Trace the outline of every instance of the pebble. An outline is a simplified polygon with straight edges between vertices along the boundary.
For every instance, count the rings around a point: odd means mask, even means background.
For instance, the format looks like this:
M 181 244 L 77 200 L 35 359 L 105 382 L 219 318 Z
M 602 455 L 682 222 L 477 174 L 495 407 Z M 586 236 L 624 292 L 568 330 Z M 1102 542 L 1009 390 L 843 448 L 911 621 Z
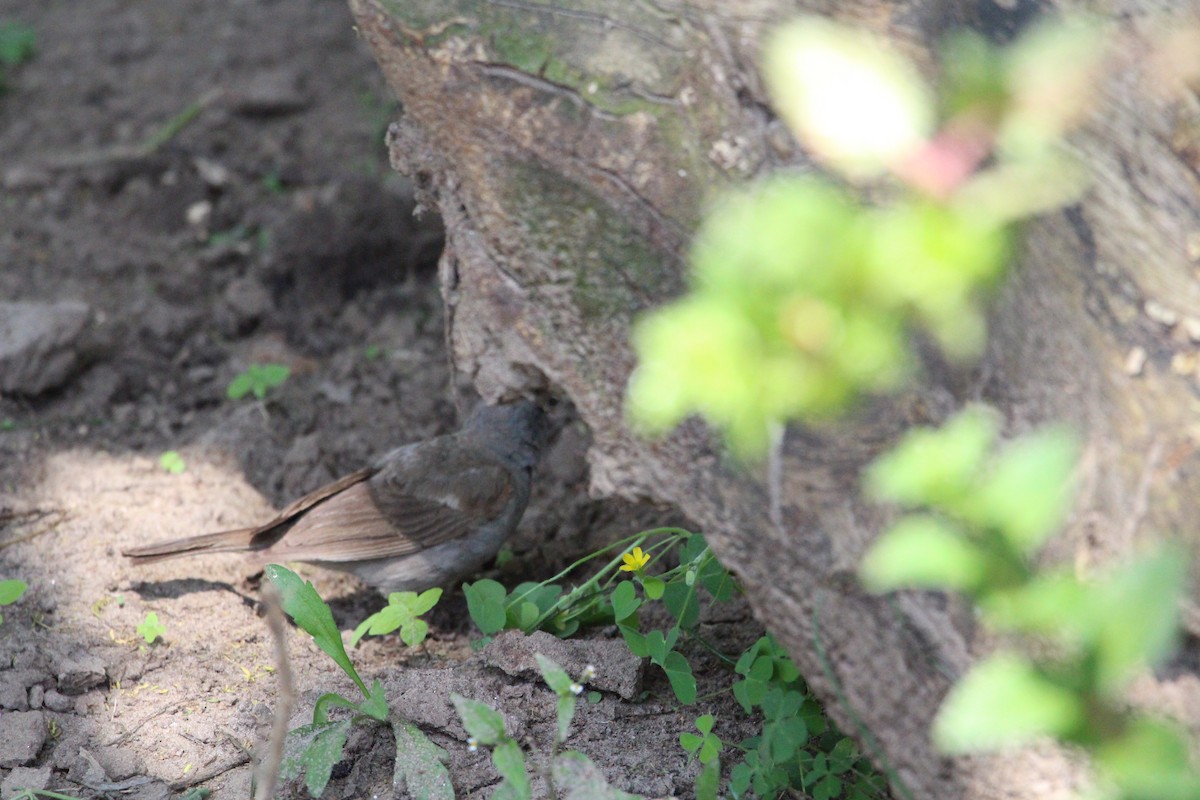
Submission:
M 246 116 L 269 116 L 289 114 L 304 110 L 309 104 L 309 100 L 299 89 L 299 75 L 291 68 L 280 68 L 261 72 L 255 75 L 244 85 L 231 93 L 231 108 L 235 113 Z
M 223 293 L 224 300 L 241 324 L 257 321 L 269 311 L 272 306 L 272 298 L 268 289 L 254 276 L 245 276 L 230 282 Z
M 32 396 L 62 386 L 74 373 L 81 362 L 77 350 L 80 337 L 92 316 L 88 304 L 75 301 L 63 301 L 55 303 L 23 302 L 0 303 L 0 392 Z
M 54 689 L 51 689 L 45 692 L 43 704 L 45 708 L 55 712 L 64 713 L 69 712 L 74 710 L 75 703 L 74 699 L 65 695 Z
M 42 711 L 8 712 L 0 711 L 0 728 L 5 732 L 0 738 L 0 768 L 8 769 L 28 765 L 36 759 L 49 734 L 45 716 Z

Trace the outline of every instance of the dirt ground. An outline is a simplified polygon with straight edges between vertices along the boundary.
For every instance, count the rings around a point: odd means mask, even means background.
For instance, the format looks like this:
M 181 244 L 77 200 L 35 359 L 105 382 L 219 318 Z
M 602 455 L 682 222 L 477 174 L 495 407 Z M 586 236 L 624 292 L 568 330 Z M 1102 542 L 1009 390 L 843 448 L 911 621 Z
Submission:
M 440 301 L 433 273 L 441 242 L 437 220 L 414 217 L 409 186 L 388 168 L 383 138 L 387 123 L 399 113 L 340 1 L 97 0 L 89 3 L 0 0 L 0 23 L 20 21 L 36 31 L 36 56 L 10 74 L 0 101 L 0 303 L 25 302 L 46 330 L 46 346 L 20 362 L 4 360 L 4 336 L 21 338 L 14 305 L 0 309 L 0 492 L 0 578 L 20 578 L 31 587 L 0 624 L 0 788 L 36 783 L 80 797 L 161 798 L 201 785 L 224 797 L 247 797 L 254 750 L 262 742 L 280 694 L 254 569 L 236 555 L 159 563 L 135 570 L 119 555 L 122 548 L 163 538 L 255 523 L 288 501 L 400 444 L 452 430 L 463 404 L 445 354 Z M 351 654 L 366 680 L 383 679 L 392 700 L 447 751 L 459 797 L 485 796 L 499 779 L 485 752 L 470 753 L 447 697 L 455 690 L 499 706 L 522 741 L 543 746 L 551 736 L 553 697 L 538 679 L 504 672 L 498 654 L 471 650 L 475 631 L 456 590 L 432 613 L 429 643 L 410 651 L 394 636 L 366 642 Z M 569 745 L 588 753 L 617 787 L 651 796 L 690 796 L 696 771 L 676 739 L 704 711 L 732 721 L 728 669 L 695 647 L 704 703 L 680 710 L 660 672 L 647 669 L 632 700 L 606 690 L 600 703 L 581 706 Z M 560 412 L 560 431 L 539 466 L 534 501 L 511 545 L 516 557 L 491 573 L 508 585 L 549 575 L 601 543 L 674 518 L 670 511 L 592 500 L 587 495 L 586 434 Z M 325 797 L 391 797 L 391 734 L 364 728 L 353 736 Z M 354 689 L 305 635 L 293 631 L 287 641 L 300 697 L 293 724 L 303 724 L 318 693 Z M 350 630 L 382 601 L 353 579 L 307 568 L 343 630 Z M 227 399 L 227 384 L 251 363 L 287 363 L 293 375 L 264 401 Z M 706 632 L 725 652 L 736 652 L 761 634 L 742 606 L 710 609 Z M 134 629 L 149 611 L 166 625 L 165 641 L 148 647 Z M 579 657 L 613 643 L 613 630 L 597 630 L 574 646 Z M 158 461 L 169 449 L 181 453 L 187 470 L 171 475 Z M 734 742 L 749 732 L 722 722 L 716 733 Z M 306 796 L 294 782 L 279 797 Z

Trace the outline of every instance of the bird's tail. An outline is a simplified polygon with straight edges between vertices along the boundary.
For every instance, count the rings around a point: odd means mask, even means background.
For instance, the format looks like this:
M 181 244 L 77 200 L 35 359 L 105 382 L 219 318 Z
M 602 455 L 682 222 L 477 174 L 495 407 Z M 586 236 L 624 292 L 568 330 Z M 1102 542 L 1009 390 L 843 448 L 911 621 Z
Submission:
M 136 564 L 144 564 L 171 558 L 208 553 L 234 552 L 261 549 L 252 542 L 256 533 L 260 532 L 261 528 L 245 528 L 181 538 L 130 549 L 123 551 L 123 555 L 129 558 Z

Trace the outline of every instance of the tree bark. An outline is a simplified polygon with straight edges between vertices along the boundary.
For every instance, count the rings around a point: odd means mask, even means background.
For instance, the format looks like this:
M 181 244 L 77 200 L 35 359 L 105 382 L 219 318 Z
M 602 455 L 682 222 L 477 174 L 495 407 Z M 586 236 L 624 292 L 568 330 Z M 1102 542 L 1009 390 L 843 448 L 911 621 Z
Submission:
M 986 359 L 968 375 L 932 369 L 920 386 L 838 426 L 787 430 L 778 475 L 728 460 L 715 436 L 695 420 L 657 442 L 635 436 L 623 413 L 624 390 L 635 361 L 627 340 L 632 319 L 685 287 L 687 241 L 710 201 L 721 189 L 806 160 L 769 108 L 755 68 L 760 40 L 797 8 L 783 1 L 613 4 L 590 0 L 555 5 L 521 0 L 406 1 L 349 0 L 360 28 L 406 111 L 389 136 L 395 167 L 414 178 L 446 220 L 447 246 L 440 268 L 454 362 L 483 395 L 493 399 L 512 389 L 548 391 L 571 400 L 592 431 L 591 474 L 593 491 L 674 503 L 699 524 L 723 562 L 739 575 L 760 618 L 784 642 L 832 717 L 889 771 L 898 795 L 920 798 L 1070 797 L 1081 779 L 1077 763 L 1050 747 L 979 758 L 946 759 L 929 745 L 929 725 L 949 686 L 991 645 L 961 601 L 936 593 L 865 594 L 853 576 L 862 555 L 886 519 L 858 497 L 860 469 L 913 424 L 937 424 L 968 400 L 983 399 L 1004 410 L 1012 434 L 1055 419 L 1074 422 L 1087 434 L 1076 513 L 1051 553 L 1089 573 L 1164 533 L 1183 535 L 1195 551 L 1199 491 L 1196 363 L 1200 326 L 1198 162 L 1200 106 L 1157 94 L 1135 64 L 1106 86 L 1099 109 L 1076 145 L 1096 176 L 1085 202 L 1030 225 L 1020 266 L 995 309 Z M 1021 23 L 1035 2 L 1018 2 L 1011 14 L 985 0 L 977 8 L 935 0 L 808 2 L 807 6 L 881 31 L 927 65 L 938 34 L 953 22 L 973 22 L 1002 35 Z M 1144 18 L 1127 12 L 1115 24 L 1128 34 L 1149 25 Z M 1195 602 L 1188 602 L 1189 626 L 1200 634 Z

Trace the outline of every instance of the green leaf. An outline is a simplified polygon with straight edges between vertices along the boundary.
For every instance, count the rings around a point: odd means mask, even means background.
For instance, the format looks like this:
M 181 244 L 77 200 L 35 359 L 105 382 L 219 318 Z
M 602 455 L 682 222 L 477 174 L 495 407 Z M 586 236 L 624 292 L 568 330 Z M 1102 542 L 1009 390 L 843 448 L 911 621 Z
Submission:
M 1096 652 L 1098 681 L 1103 689 L 1115 691 L 1122 687 L 1140 667 L 1155 665 L 1173 649 L 1178 635 L 1179 599 L 1184 587 L 1189 561 L 1185 553 L 1174 547 L 1163 547 L 1160 551 L 1123 567 L 1115 574 L 1097 586 L 1099 613 Z
M 516 628 L 527 633 L 531 632 L 536 625 L 541 613 L 535 603 L 526 600 L 508 607 L 506 618 L 506 626 Z
M 697 625 L 699 618 L 699 606 L 697 593 L 694 587 L 689 587 L 681 582 L 667 584 L 665 588 L 662 601 L 672 615 L 677 620 L 679 628 L 692 629 Z
M 1070 477 L 1079 452 L 1076 437 L 1066 428 L 1054 428 L 1036 432 L 1009 443 L 1000 453 L 990 474 L 984 479 L 977 497 L 970 504 L 977 507 L 975 521 L 999 529 L 1017 552 L 1031 556 L 1045 542 L 1046 538 L 1060 528 L 1070 507 Z
M 451 699 L 468 733 L 482 745 L 493 746 L 506 739 L 503 716 L 483 702 L 452 693 Z
M 355 683 L 366 697 L 370 695 L 366 686 L 357 673 L 344 648 L 340 634 L 328 605 L 323 601 L 311 583 L 304 581 L 291 570 L 276 564 L 268 564 L 265 568 L 265 574 L 279 592 L 281 605 L 285 613 L 303 630 L 309 634 L 320 649 L 330 656 Z
M 663 665 L 667 657 L 671 651 L 671 647 L 662 631 L 655 630 L 648 632 L 645 636 L 645 642 L 651 659 L 655 664 Z
M 327 786 L 333 767 L 341 760 L 345 744 L 352 724 L 352 720 L 343 720 L 339 722 L 309 725 L 289 731 L 285 744 L 284 758 L 281 763 L 280 774 L 286 781 L 295 778 L 303 771 L 308 792 L 312 797 L 319 797 Z
M 1095 750 L 1095 762 L 1104 776 L 1113 782 L 1124 797 L 1151 800 L 1192 800 L 1200 795 L 1200 778 L 1192 766 L 1187 735 L 1180 729 L 1167 723 L 1138 717 L 1117 737 L 1104 740 Z
M 682 748 L 687 752 L 694 755 L 700 748 L 704 741 L 704 737 L 688 732 L 681 732 L 679 735 L 679 741 Z
M 290 368 L 285 365 L 277 364 L 254 364 L 238 375 L 231 381 L 227 388 L 227 397 L 232 400 L 238 400 L 251 393 L 260 400 L 265 398 L 268 390 L 282 384 L 290 376 Z
M 413 724 L 403 720 L 392 719 L 391 725 L 396 741 L 396 756 L 393 780 L 394 793 L 398 797 L 411 797 L 415 800 L 454 800 L 455 796 L 448 771 L 445 765 L 448 755 L 445 750 L 431 742 L 425 734 Z
M 709 734 L 705 736 L 698 757 L 701 764 L 708 764 L 717 760 L 724 745 L 718 736 Z
M 138 624 L 136 629 L 138 634 L 142 636 L 147 644 L 151 644 L 166 632 L 166 627 L 160 622 L 156 612 L 148 612 L 142 622 Z
M 614 618 L 618 623 L 631 617 L 641 605 L 641 601 L 637 597 L 633 582 L 627 580 L 619 583 L 612 592 L 610 600 L 614 613 Z
M 320 695 L 314 705 L 313 720 L 313 725 L 323 725 L 329 722 L 328 716 L 330 708 L 334 707 L 347 709 L 357 713 L 361 710 L 359 704 L 352 701 L 337 693 L 330 692 Z
M 957 526 L 937 517 L 922 515 L 910 515 L 903 518 L 877 540 L 864 557 L 860 567 L 860 576 L 865 586 L 872 592 L 884 592 L 902 588 L 937 588 L 971 592 L 982 586 L 989 564 L 989 557 L 965 536 Z
M 406 609 L 395 605 L 390 604 L 379 611 L 374 613 L 365 619 L 355 630 L 349 640 L 349 645 L 354 648 L 366 634 L 377 635 L 384 635 L 392 632 L 401 627 L 405 621 L 412 619 Z
M 817 783 L 812 792 L 813 800 L 830 800 L 841 794 L 843 786 L 842 781 L 835 776 L 829 775 L 824 778 Z
M 382 722 L 386 722 L 389 716 L 389 710 L 387 705 L 384 687 L 379 679 L 375 679 L 366 699 L 359 704 L 358 709 L 365 715 Z
M 939 712 L 934 724 L 933 737 L 935 743 L 948 753 L 962 753 L 1022 744 L 1042 735 L 1066 737 L 1085 723 L 1085 712 L 1081 698 L 1075 693 L 1054 683 L 1022 658 L 1012 654 L 997 654 L 981 662 L 971 669 L 952 690 Z
M 645 636 L 639 632 L 635 626 L 628 625 L 628 619 L 623 623 L 617 626 L 631 652 L 635 655 L 642 658 L 650 656 L 651 650 L 648 642 Z
M 21 597 L 29 586 L 23 581 L 15 579 L 8 579 L 6 580 L 0 580 L 0 605 L 8 605 L 13 603 Z
M 494 580 L 484 579 L 473 583 L 464 583 L 462 589 L 467 600 L 469 614 L 484 635 L 491 635 L 503 630 L 506 620 L 505 601 L 507 594 L 503 586 Z
M 532 794 L 525 762 L 525 756 L 519 745 L 514 740 L 506 739 L 494 747 L 492 755 L 493 761 L 498 771 L 513 788 L 518 798 L 530 798 Z
M 970 490 L 996 436 L 999 424 L 995 412 L 980 406 L 973 406 L 956 415 L 940 429 L 918 429 L 907 432 L 897 446 L 874 462 L 868 469 L 865 481 L 867 494 L 878 502 L 895 502 L 907 507 L 956 505 Z
M 560 743 L 565 742 L 569 734 L 569 729 L 575 712 L 577 701 L 577 696 L 573 693 L 569 691 L 559 696 L 557 704 L 557 736 Z
M 438 603 L 442 596 L 443 592 L 442 588 L 432 588 L 423 592 L 412 601 L 410 605 L 413 615 L 418 616 L 422 615 L 430 611 Z M 400 594 L 405 595 L 408 593 L 401 593 Z
M 176 450 L 165 451 L 160 457 L 159 462 L 161 468 L 165 471 L 171 474 L 180 474 L 186 471 L 186 463 L 180 454 Z
M 977 601 L 988 623 L 999 629 L 1067 638 L 1076 645 L 1088 638 L 1096 620 L 1094 593 L 1069 571 L 1038 574 L 1024 584 L 1012 589 L 988 592 Z
M 718 758 L 707 762 L 702 761 L 703 767 L 696 779 L 695 786 L 695 794 L 696 800 L 718 800 L 719 796 L 720 774 L 720 762 Z
M 660 578 L 648 576 L 641 580 L 647 598 L 651 600 L 657 600 L 662 598 L 666 585 Z
M 251 392 L 254 385 L 251 376 L 247 373 L 243 372 L 235 377 L 229 384 L 226 392 L 228 399 L 235 400 L 241 399 Z
M 682 704 L 689 705 L 696 701 L 697 685 L 690 666 L 686 659 L 675 650 L 668 653 L 661 666 L 666 673 L 675 695 Z
M 401 627 L 401 639 L 406 646 L 413 647 L 423 642 L 428 634 L 428 625 L 424 620 L 415 619 L 406 624 Z
M 558 664 L 551 659 L 539 653 L 535 653 L 535 659 L 547 685 L 558 695 L 571 694 L 572 679 Z
M 11 22 L 2 22 L 0 26 L 0 67 L 10 68 L 18 66 L 32 58 L 36 48 L 36 32 L 30 27 L 23 24 Z

